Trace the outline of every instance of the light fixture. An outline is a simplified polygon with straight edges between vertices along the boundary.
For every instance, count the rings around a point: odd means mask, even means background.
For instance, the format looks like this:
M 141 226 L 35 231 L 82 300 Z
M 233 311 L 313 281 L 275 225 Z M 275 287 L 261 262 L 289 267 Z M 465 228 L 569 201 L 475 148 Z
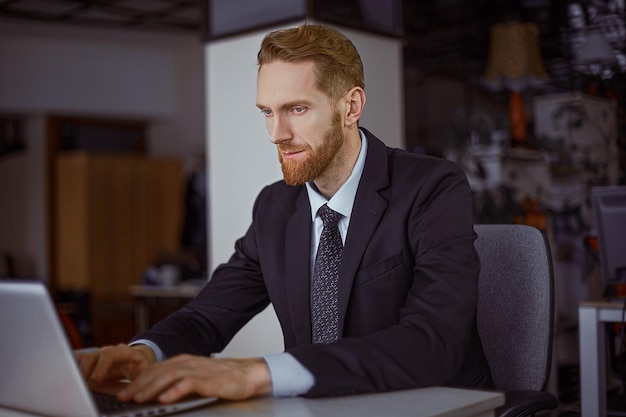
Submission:
M 533 23 L 511 22 L 494 24 L 490 29 L 490 43 L 487 68 L 482 79 L 484 85 L 493 91 L 510 90 L 509 112 L 511 127 L 511 137 L 513 145 L 527 145 L 527 124 L 522 91 L 530 87 L 538 87 L 546 83 L 549 78 L 542 61 L 537 28 Z

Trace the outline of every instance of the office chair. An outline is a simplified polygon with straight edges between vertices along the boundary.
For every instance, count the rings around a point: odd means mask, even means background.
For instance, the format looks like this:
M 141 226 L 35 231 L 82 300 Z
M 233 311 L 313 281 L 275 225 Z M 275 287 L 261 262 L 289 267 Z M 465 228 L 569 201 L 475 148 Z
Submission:
M 477 317 L 478 329 L 496 389 L 505 392 L 507 402 L 496 410 L 496 415 L 501 417 L 520 416 L 532 416 L 539 411 L 557 409 L 559 402 L 555 395 L 544 391 L 550 372 L 553 340 L 554 306 L 552 264 L 548 243 L 542 232 L 533 227 L 514 224 L 475 225 L 478 238 L 474 243 L 481 262 Z

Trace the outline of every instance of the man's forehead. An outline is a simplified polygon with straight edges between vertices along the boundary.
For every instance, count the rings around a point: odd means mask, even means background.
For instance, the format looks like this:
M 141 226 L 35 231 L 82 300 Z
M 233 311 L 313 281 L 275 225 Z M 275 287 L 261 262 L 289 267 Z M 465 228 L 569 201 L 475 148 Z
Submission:
M 327 95 L 318 88 L 314 72 L 314 67 L 311 62 L 295 63 L 290 63 L 282 61 L 276 61 L 264 65 L 260 68 L 257 81 L 257 104 L 270 105 L 264 101 L 273 100 L 284 101 L 288 102 L 300 100 L 307 97 L 320 96 L 325 96 Z

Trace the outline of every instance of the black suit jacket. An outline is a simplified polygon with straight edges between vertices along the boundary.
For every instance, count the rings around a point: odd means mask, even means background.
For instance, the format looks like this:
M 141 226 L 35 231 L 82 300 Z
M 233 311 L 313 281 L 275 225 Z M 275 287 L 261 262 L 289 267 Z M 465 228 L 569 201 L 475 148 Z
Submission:
M 347 234 L 340 271 L 339 298 L 341 341 L 328 345 L 311 345 L 310 295 L 311 213 L 305 185 L 293 187 L 280 181 L 264 188 L 255 201 L 252 223 L 246 234 L 236 242 L 234 254 L 227 263 L 219 266 L 202 292 L 184 308 L 139 337 L 151 339 L 169 356 L 184 352 L 205 355 L 222 350 L 244 323 L 272 302 L 284 335 L 285 349 L 314 374 L 315 384 L 307 396 L 337 395 L 435 385 L 490 387 L 491 381 L 475 325 L 479 261 L 473 245 L 473 199 L 464 173 L 457 165 L 441 159 L 417 155 L 388 147 L 364 129 L 368 141 L 368 151 Z

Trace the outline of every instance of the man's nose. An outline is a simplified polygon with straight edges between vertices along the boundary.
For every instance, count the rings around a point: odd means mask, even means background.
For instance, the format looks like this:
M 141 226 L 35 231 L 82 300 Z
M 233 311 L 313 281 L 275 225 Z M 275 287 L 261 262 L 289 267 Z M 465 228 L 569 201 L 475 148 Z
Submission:
M 279 144 L 289 140 L 292 138 L 291 131 L 288 121 L 281 117 L 275 116 L 271 122 L 268 127 L 270 131 L 270 141 L 274 144 Z

